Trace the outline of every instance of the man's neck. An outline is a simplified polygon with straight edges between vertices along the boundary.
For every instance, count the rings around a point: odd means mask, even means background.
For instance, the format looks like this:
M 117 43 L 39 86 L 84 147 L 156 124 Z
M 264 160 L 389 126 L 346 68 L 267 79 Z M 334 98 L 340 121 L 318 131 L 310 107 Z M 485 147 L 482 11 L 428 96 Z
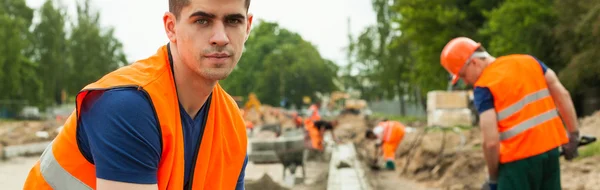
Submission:
M 192 71 L 185 65 L 183 63 L 179 56 L 178 52 L 174 44 L 170 44 L 171 53 L 173 64 L 173 69 L 178 98 L 180 103 L 190 117 L 194 118 L 199 111 L 207 100 L 213 89 L 217 81 L 208 80 L 202 77 L 198 74 Z

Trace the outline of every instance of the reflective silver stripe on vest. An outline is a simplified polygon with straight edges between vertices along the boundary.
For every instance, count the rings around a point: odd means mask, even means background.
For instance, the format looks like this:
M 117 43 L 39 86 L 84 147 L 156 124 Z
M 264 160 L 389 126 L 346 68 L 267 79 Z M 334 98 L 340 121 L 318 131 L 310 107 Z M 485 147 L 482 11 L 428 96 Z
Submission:
M 543 89 L 536 92 L 530 94 L 526 96 L 517 102 L 503 110 L 498 113 L 497 116 L 499 121 L 505 119 L 521 110 L 524 106 L 528 104 L 546 97 L 550 95 L 548 89 Z
M 52 147 L 53 143 L 50 143 L 44 151 L 40 159 L 40 167 L 41 173 L 46 182 L 54 189 L 67 190 L 91 190 L 93 189 L 73 176 L 64 169 L 60 165 L 55 158 L 53 154 Z
M 541 124 L 558 116 L 556 109 L 553 109 L 538 115 L 522 122 L 508 130 L 501 133 L 500 134 L 500 141 L 505 140 L 515 136 L 519 134 L 528 129 L 532 128 Z

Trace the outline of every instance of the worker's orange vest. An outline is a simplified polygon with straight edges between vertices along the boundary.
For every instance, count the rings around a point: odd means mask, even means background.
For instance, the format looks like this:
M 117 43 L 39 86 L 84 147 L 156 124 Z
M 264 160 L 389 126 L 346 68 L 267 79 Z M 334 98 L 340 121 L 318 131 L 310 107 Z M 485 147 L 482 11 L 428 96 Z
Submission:
M 305 119 L 304 124 L 305 129 L 307 130 L 310 137 L 312 148 L 319 150 L 323 150 L 323 146 L 322 144 L 323 138 L 321 133 L 320 135 L 320 130 L 315 127 L 314 122 L 315 122 L 321 119 L 321 118 L 318 112 L 318 107 L 317 109 L 316 105 L 311 105 L 308 109 L 312 111 L 312 115 L 311 115 Z
M 403 139 L 405 132 L 405 126 L 401 123 L 397 121 L 386 121 L 381 124 L 384 128 L 382 140 L 384 143 L 388 142 L 395 143 L 399 142 Z
M 86 160 L 81 153 L 76 140 L 77 124 L 82 102 L 90 91 L 118 88 L 134 88 L 146 93 L 151 101 L 160 126 L 160 133 L 162 137 L 162 149 L 157 176 L 159 189 L 180 190 L 184 188 L 184 142 L 177 95 L 168 54 L 167 46 L 162 46 L 155 55 L 149 58 L 121 68 L 106 75 L 98 81 L 87 86 L 77 95 L 75 112 L 70 116 L 61 132 L 44 152 L 40 159 L 31 170 L 23 188 L 29 190 L 54 189 L 96 189 L 96 173 L 95 166 Z M 214 88 L 210 100 L 208 116 L 193 172 L 191 175 L 192 189 L 235 189 L 246 154 L 247 140 L 245 126 L 235 101 L 217 84 Z
M 498 130 L 500 134 L 500 162 L 505 163 L 523 159 L 546 152 L 567 142 L 568 138 L 565 130 L 547 86 L 543 71 L 536 59 L 528 55 L 509 55 L 497 59 L 485 69 L 476 83 L 476 87 L 488 87 L 494 99 L 494 104 L 497 114 L 498 126 Z

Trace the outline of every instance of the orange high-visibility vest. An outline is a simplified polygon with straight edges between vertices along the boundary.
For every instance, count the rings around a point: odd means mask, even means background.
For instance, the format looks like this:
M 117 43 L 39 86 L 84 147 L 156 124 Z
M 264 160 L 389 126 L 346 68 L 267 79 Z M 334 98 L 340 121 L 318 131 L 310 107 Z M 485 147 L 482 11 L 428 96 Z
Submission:
M 397 149 L 403 138 L 405 133 L 405 126 L 401 123 L 397 121 L 388 121 L 384 122 L 381 122 L 379 125 L 383 127 L 382 142 L 383 156 L 385 160 L 392 160 L 395 158 L 395 154 Z
M 159 189 L 180 190 L 184 188 L 184 142 L 177 95 L 174 83 L 167 46 L 162 46 L 155 55 L 146 59 L 121 68 L 108 74 L 96 82 L 87 86 L 77 95 L 75 112 L 71 115 L 65 124 L 63 129 L 44 152 L 40 159 L 31 170 L 23 188 L 29 190 L 54 189 L 96 189 L 96 175 L 95 166 L 85 159 L 79 150 L 76 138 L 77 126 L 81 105 L 87 94 L 91 91 L 119 88 L 135 88 L 146 93 L 151 101 L 160 126 L 160 133 L 162 137 L 162 151 L 157 176 Z M 217 84 L 214 88 L 210 99 L 208 116 L 194 168 L 191 174 L 191 189 L 235 189 L 246 154 L 247 140 L 245 126 L 238 107 L 233 98 L 229 95 Z
M 546 152 L 563 144 L 569 141 L 565 130 L 547 86 L 543 71 L 536 59 L 528 55 L 511 55 L 498 58 L 484 70 L 475 85 L 477 87 L 488 87 L 494 99 L 494 104 L 497 114 L 498 126 L 498 130 L 500 134 L 500 162 L 505 163 L 523 159 Z
M 312 111 L 312 113 L 309 117 L 305 119 L 304 124 L 305 129 L 307 130 L 310 137 L 312 148 L 319 150 L 323 150 L 323 145 L 322 143 L 323 139 L 322 135 L 317 127 L 315 127 L 314 122 L 315 122 L 321 119 L 321 118 L 318 112 L 318 107 L 317 109 L 316 105 L 311 105 L 308 109 Z
M 381 124 L 384 128 L 382 141 L 385 143 L 386 142 L 399 142 L 403 139 L 405 132 L 405 126 L 401 123 L 397 121 L 388 121 Z

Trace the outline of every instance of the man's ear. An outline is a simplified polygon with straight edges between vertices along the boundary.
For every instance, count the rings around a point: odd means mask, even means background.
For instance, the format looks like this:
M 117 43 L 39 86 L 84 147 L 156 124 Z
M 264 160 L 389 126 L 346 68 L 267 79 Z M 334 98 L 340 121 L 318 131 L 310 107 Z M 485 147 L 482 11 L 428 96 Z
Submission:
M 247 21 L 246 36 L 246 41 L 248 38 L 251 30 L 253 19 L 253 14 L 249 13 L 247 17 Z
M 175 43 L 177 42 L 176 35 L 176 30 L 175 25 L 177 21 L 175 16 L 174 14 L 170 12 L 166 12 L 163 17 L 163 22 L 165 31 L 171 43 Z

